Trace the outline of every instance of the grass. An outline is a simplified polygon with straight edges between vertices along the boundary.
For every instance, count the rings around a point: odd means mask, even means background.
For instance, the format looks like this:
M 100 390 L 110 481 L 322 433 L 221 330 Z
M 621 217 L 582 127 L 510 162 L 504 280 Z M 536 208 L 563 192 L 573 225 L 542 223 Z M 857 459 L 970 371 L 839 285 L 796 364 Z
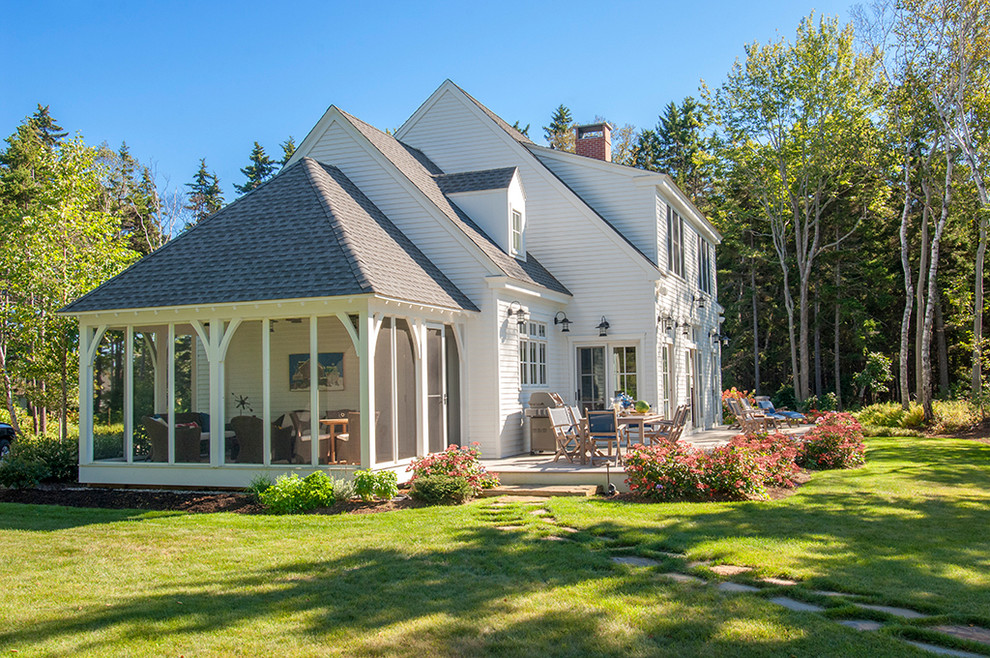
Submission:
M 884 656 L 923 655 L 888 632 L 862 633 L 835 624 L 826 616 L 789 612 L 756 595 L 722 595 L 712 588 L 671 583 L 658 574 L 685 564 L 669 557 L 660 568 L 632 568 L 610 562 L 617 549 L 648 554 L 657 550 L 683 550 L 690 556 L 756 567 L 760 574 L 798 577 L 813 586 L 853 592 L 874 601 L 904 605 L 943 615 L 936 619 L 990 622 L 989 528 L 990 516 L 990 446 L 963 440 L 870 439 L 867 468 L 854 471 L 821 473 L 791 498 L 768 503 L 638 505 L 571 499 L 497 509 L 486 500 L 459 507 L 420 509 L 374 515 L 277 517 L 226 514 L 200 515 L 0 505 L 0 540 L 8 557 L 0 567 L 5 593 L 0 599 L 0 651 L 34 655 L 534 655 L 859 655 Z M 538 506 L 552 512 L 556 526 L 528 513 Z M 564 523 L 580 531 L 569 535 L 557 529 Z M 554 533 L 574 541 L 543 541 Z

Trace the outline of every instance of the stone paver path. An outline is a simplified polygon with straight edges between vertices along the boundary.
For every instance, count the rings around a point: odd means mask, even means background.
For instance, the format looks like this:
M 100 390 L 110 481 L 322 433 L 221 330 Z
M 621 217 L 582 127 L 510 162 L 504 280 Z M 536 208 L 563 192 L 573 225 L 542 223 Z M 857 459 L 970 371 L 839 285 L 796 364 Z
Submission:
M 878 630 L 883 627 L 883 623 L 872 620 L 867 620 L 854 619 L 850 620 L 842 620 L 837 623 L 861 631 L 873 631 Z
M 795 600 L 788 597 L 776 597 L 769 599 L 771 602 L 793 611 L 806 612 L 820 612 L 824 609 L 819 606 Z
M 722 582 L 717 585 L 717 589 L 722 592 L 741 593 L 751 593 L 761 591 L 758 587 L 732 582 Z
M 679 583 L 690 584 L 707 584 L 707 582 L 699 578 L 692 576 L 676 572 L 661 573 L 661 577 L 669 579 Z
M 614 563 L 642 567 L 655 566 L 660 563 L 656 561 L 648 558 L 633 556 L 620 556 L 611 558 Z
M 980 643 L 990 645 L 990 629 L 988 629 L 972 625 L 968 626 L 964 625 L 941 625 L 932 627 L 935 630 L 962 639 Z
M 948 648 L 916 641 L 908 640 L 903 640 L 907 643 L 924 650 L 937 654 L 962 658 L 985 658 L 977 654 Z
M 771 585 L 780 586 L 795 586 L 799 582 L 789 579 L 773 577 L 765 577 L 757 579 L 760 581 Z
M 929 616 L 910 609 L 889 606 L 855 603 L 857 607 L 881 612 L 906 619 L 920 619 Z
M 752 568 L 743 566 L 733 565 L 716 565 L 709 568 L 714 573 L 721 576 L 733 576 L 752 571 Z

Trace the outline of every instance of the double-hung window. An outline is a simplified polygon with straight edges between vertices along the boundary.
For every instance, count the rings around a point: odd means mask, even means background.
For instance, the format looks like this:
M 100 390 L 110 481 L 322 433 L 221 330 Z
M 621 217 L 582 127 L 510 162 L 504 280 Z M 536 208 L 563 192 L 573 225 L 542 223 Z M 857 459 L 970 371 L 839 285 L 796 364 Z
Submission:
M 547 324 L 540 322 L 528 321 L 519 335 L 520 381 L 523 386 L 547 386 Z
M 700 235 L 698 237 L 698 286 L 700 291 L 710 294 L 712 293 L 712 273 L 711 271 L 713 251 L 712 245 Z
M 667 209 L 667 266 L 669 271 L 679 276 L 683 276 L 684 264 L 684 247 L 683 236 L 684 232 L 683 219 L 668 204 Z
M 520 211 L 512 210 L 511 215 L 511 248 L 513 256 L 521 257 L 523 249 L 523 225 L 522 216 Z

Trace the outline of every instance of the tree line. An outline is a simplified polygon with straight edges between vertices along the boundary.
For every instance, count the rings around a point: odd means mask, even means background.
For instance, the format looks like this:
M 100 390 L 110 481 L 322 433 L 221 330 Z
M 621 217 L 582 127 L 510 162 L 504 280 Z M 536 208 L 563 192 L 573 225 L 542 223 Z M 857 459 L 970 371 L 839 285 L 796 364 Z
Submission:
M 916 399 L 931 421 L 933 395 L 984 397 L 986 361 L 984 274 L 988 218 L 987 195 L 990 140 L 990 6 L 983 0 L 882 0 L 856 9 L 853 23 L 843 26 L 835 18 L 809 16 L 800 23 L 793 38 L 750 44 L 719 86 L 701 85 L 698 96 L 667 104 L 655 127 L 619 134 L 614 162 L 669 174 L 725 236 L 717 257 L 720 301 L 726 310 L 723 329 L 732 339 L 722 358 L 725 383 L 794 402 L 816 405 L 862 403 L 867 395 L 897 399 L 905 408 Z M 550 148 L 574 151 L 570 108 L 560 105 L 543 131 Z

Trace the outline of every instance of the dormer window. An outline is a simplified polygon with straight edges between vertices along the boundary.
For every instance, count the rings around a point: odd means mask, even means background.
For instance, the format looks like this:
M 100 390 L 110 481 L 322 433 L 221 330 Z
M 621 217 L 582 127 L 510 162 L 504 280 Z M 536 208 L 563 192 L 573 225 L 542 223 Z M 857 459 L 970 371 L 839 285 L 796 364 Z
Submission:
M 523 224 L 522 215 L 519 211 L 513 210 L 511 212 L 510 243 L 513 256 L 521 256 L 523 252 Z

